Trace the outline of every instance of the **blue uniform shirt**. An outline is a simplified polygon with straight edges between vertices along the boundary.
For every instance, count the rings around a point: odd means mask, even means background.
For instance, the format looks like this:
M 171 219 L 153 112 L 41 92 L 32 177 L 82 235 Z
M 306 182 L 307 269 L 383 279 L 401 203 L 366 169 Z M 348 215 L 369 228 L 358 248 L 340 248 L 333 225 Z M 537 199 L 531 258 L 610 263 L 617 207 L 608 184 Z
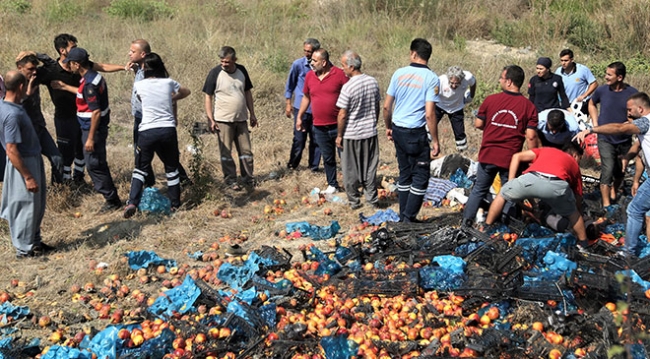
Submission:
M 571 73 L 564 73 L 562 67 L 557 68 L 555 72 L 556 74 L 561 76 L 563 80 L 565 91 L 570 102 L 572 102 L 579 96 L 585 93 L 590 84 L 596 81 L 596 79 L 590 70 L 585 66 L 581 64 L 575 63 L 575 70 Z M 588 96 L 585 100 L 589 100 Z
M 425 113 L 425 108 L 426 102 L 439 102 L 439 89 L 440 83 L 437 74 L 431 70 L 425 65 L 413 63 L 409 66 L 398 69 L 392 76 L 387 92 L 387 94 L 395 98 L 394 105 L 392 122 L 397 126 L 407 128 L 419 128 L 425 126 L 426 122 Z

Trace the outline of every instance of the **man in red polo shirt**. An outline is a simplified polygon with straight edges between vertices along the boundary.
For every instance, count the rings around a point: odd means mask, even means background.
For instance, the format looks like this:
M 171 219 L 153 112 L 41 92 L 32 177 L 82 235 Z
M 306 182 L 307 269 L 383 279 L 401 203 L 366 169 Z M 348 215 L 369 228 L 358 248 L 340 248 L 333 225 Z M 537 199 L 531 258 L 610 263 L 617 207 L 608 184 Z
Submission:
M 315 140 L 321 150 L 328 186 L 324 193 L 329 194 L 337 192 L 339 188 L 336 170 L 336 138 L 338 134 L 337 123 L 337 118 L 339 110 L 336 105 L 342 86 L 349 80 L 341 69 L 334 66 L 329 60 L 329 53 L 323 48 L 313 51 L 310 64 L 313 70 L 306 75 L 303 90 L 304 94 L 296 121 L 296 130 L 305 131 L 302 127 L 302 116 L 307 110 L 311 104 Z
M 503 185 L 500 192 L 493 201 L 490 207 L 485 224 L 489 226 L 498 219 L 507 201 L 515 202 L 529 198 L 538 198 L 551 207 L 551 212 L 567 218 L 578 240 L 578 245 L 584 248 L 588 246 L 585 225 L 582 216 L 582 177 L 578 163 L 583 153 L 582 148 L 574 142 L 570 142 L 561 150 L 550 147 L 536 148 L 514 154 L 510 163 L 508 182 Z M 531 163 L 520 177 L 515 178 L 517 170 L 522 163 Z

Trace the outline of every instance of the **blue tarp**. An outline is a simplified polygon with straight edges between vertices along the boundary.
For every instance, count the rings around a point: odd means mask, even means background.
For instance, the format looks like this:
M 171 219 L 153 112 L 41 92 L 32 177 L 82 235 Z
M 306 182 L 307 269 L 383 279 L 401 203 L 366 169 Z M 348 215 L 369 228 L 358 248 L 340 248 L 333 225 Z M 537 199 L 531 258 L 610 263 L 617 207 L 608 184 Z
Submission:
M 168 269 L 172 267 L 176 267 L 177 265 L 176 260 L 164 259 L 158 256 L 155 252 L 151 251 L 142 251 L 132 251 L 127 253 L 126 255 L 128 258 L 128 263 L 131 269 L 136 270 L 142 268 L 146 268 L 150 265 L 164 265 Z
M 305 221 L 299 222 L 293 222 L 287 223 L 285 227 L 288 234 L 297 230 L 301 232 L 303 236 L 310 237 L 315 240 L 328 239 L 333 237 L 337 234 L 341 227 L 338 221 L 333 220 L 329 226 L 319 226 L 311 224 Z

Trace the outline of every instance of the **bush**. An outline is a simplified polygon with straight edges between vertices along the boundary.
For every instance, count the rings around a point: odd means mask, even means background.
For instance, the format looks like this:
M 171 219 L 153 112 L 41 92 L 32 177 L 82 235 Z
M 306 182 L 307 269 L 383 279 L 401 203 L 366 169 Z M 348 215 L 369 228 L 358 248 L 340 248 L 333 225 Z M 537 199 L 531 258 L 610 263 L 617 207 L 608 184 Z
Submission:
M 163 18 L 171 18 L 174 14 L 174 9 L 169 5 L 163 1 L 153 0 L 113 0 L 109 6 L 105 10 L 108 14 L 125 19 L 139 19 L 143 21 L 150 21 Z
M 0 3 L 0 8 L 4 12 L 14 12 L 20 14 L 24 14 L 30 11 L 32 6 L 30 1 L 24 0 L 2 0 Z
M 72 0 L 60 0 L 58 1 L 52 1 L 47 3 L 46 10 L 46 15 L 47 19 L 51 22 L 65 22 L 78 15 L 82 12 L 82 7 L 76 2 Z

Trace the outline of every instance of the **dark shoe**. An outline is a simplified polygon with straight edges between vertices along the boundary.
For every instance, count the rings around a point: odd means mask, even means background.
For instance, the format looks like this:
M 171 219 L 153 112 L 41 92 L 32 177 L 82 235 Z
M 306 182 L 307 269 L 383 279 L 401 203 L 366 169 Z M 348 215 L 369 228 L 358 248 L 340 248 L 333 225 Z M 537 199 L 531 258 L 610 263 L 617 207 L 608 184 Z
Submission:
M 123 217 L 127 219 L 130 218 L 135 215 L 137 211 L 137 207 L 133 204 L 128 204 L 125 208 L 123 213 Z
M 33 258 L 35 255 L 33 251 L 28 251 L 30 252 L 17 252 L 16 255 L 16 259 L 20 259 Z
M 184 177 L 180 179 L 180 182 L 181 188 L 186 187 L 192 186 L 194 184 L 192 180 L 188 177 Z
M 55 247 L 48 245 L 45 243 L 41 242 L 39 243 L 34 245 L 32 251 L 35 255 L 45 254 L 51 252 L 55 251 L 56 249 Z
M 119 210 L 122 208 L 122 204 L 119 198 L 114 200 L 108 201 L 107 200 L 101 208 L 100 207 L 99 213 L 106 213 Z
M 583 252 L 587 250 L 588 248 L 593 246 L 596 242 L 597 241 L 593 241 L 593 243 L 588 240 L 578 240 L 577 243 L 578 250 Z
M 239 184 L 235 183 L 230 185 L 229 184 L 229 188 L 234 191 L 241 191 L 242 189 L 242 188 Z
M 350 207 L 353 211 L 354 210 L 361 208 L 363 206 L 362 203 L 358 202 L 356 203 L 354 203 L 350 205 Z

